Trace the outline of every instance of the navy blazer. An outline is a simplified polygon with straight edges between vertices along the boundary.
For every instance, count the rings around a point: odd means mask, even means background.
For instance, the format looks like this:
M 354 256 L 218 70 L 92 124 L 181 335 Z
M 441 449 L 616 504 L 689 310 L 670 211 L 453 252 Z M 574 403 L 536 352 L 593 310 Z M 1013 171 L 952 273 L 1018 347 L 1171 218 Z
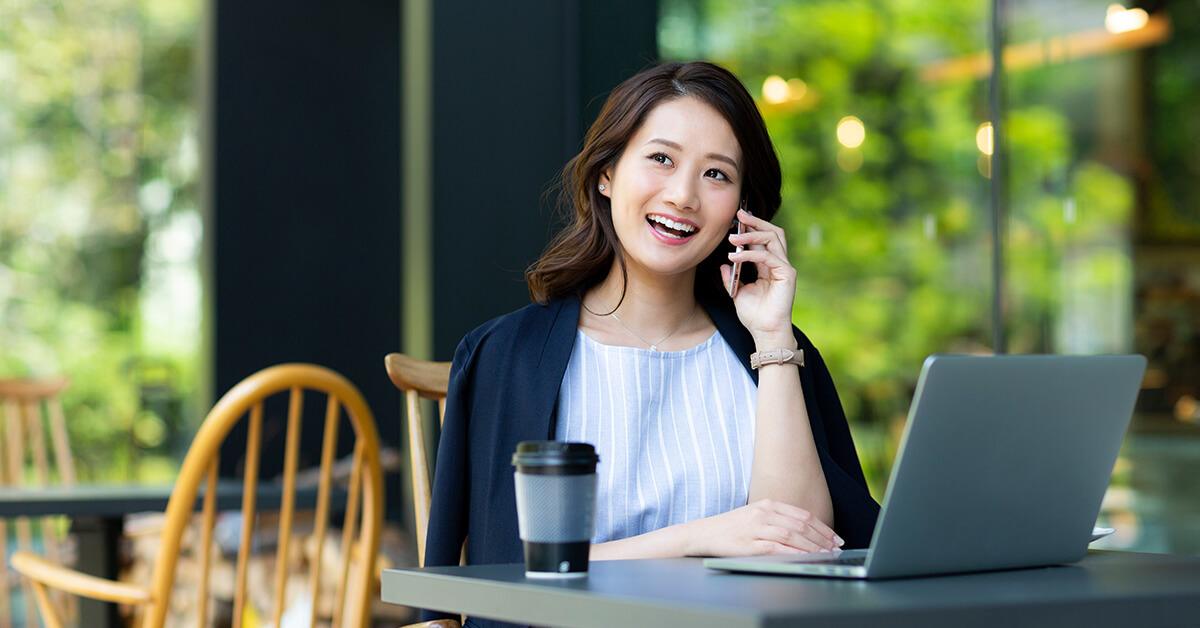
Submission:
M 425 558 L 427 566 L 459 564 L 462 544 L 467 539 L 467 564 L 518 563 L 524 560 L 517 522 L 511 457 L 519 441 L 554 439 L 558 392 L 575 343 L 581 303 L 577 296 L 551 300 L 547 305 L 533 304 L 493 320 L 472 331 L 460 342 L 453 359 L 443 426 L 437 454 Z M 879 510 L 867 487 L 836 388 L 820 354 L 804 334 L 793 328 L 800 348 L 804 350 L 805 364 L 799 371 L 814 438 L 832 500 L 836 530 L 849 548 L 868 546 Z M 751 335 L 738 319 L 729 298 L 700 302 L 757 385 L 757 372 L 750 368 L 749 355 L 756 350 Z M 498 625 L 473 619 L 471 625 Z M 437 618 L 436 614 L 424 613 L 423 620 Z

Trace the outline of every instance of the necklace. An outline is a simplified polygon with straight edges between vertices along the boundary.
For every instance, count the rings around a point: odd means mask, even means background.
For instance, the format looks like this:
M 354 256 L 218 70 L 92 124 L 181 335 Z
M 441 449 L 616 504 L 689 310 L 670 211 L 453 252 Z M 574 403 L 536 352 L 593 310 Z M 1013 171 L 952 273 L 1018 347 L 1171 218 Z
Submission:
M 627 331 L 645 344 L 649 345 L 651 351 L 658 351 L 657 345 L 667 340 L 686 325 L 693 317 L 697 308 L 698 304 L 694 304 L 692 311 L 689 314 L 680 324 L 665 336 L 656 342 L 651 342 L 647 340 L 627 325 L 617 317 L 614 310 L 610 308 L 600 297 L 596 296 L 596 298 L 605 309 L 610 310 L 607 316 L 610 316 Z

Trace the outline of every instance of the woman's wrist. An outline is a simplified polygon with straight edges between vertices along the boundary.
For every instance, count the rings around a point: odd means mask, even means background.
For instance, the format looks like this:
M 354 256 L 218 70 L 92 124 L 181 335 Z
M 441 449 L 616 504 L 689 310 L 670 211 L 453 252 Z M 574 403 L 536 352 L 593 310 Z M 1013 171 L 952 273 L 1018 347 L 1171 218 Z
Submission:
M 590 551 L 590 560 L 600 560 L 689 556 L 697 545 L 693 537 L 693 521 L 658 529 L 635 536 L 613 541 L 592 545 Z
M 754 334 L 754 339 L 756 352 L 762 352 L 777 349 L 797 350 L 799 344 L 789 328 L 785 333 L 778 332 L 758 334 Z

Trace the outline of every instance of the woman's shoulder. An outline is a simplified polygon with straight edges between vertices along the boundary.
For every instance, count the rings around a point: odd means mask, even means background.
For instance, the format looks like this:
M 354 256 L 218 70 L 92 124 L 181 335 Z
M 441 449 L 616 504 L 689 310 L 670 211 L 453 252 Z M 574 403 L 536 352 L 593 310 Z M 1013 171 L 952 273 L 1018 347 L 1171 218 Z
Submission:
M 480 325 L 466 335 L 466 339 L 480 339 L 492 336 L 525 332 L 533 328 L 545 327 L 552 324 L 563 312 L 564 307 L 569 307 L 571 299 L 560 298 L 550 300 L 545 303 L 532 303 L 514 311 L 496 317 Z M 574 300 L 576 312 L 578 309 L 578 300 Z
M 511 352 L 525 347 L 542 346 L 565 333 L 567 329 L 574 330 L 577 325 L 579 310 L 579 299 L 565 297 L 550 300 L 545 303 L 532 303 L 519 309 L 489 320 L 468 333 L 460 343 L 458 353 L 466 350 L 473 354 L 482 351 L 494 350 L 504 352 Z

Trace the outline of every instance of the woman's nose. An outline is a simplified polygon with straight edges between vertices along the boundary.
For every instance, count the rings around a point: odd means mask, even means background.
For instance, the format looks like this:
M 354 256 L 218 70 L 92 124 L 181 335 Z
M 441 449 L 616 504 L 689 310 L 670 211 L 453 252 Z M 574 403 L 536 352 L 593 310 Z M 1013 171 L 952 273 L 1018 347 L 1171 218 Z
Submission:
M 695 186 L 690 177 L 677 174 L 669 179 L 664 188 L 662 196 L 664 202 L 680 210 L 696 210 L 697 198 Z

